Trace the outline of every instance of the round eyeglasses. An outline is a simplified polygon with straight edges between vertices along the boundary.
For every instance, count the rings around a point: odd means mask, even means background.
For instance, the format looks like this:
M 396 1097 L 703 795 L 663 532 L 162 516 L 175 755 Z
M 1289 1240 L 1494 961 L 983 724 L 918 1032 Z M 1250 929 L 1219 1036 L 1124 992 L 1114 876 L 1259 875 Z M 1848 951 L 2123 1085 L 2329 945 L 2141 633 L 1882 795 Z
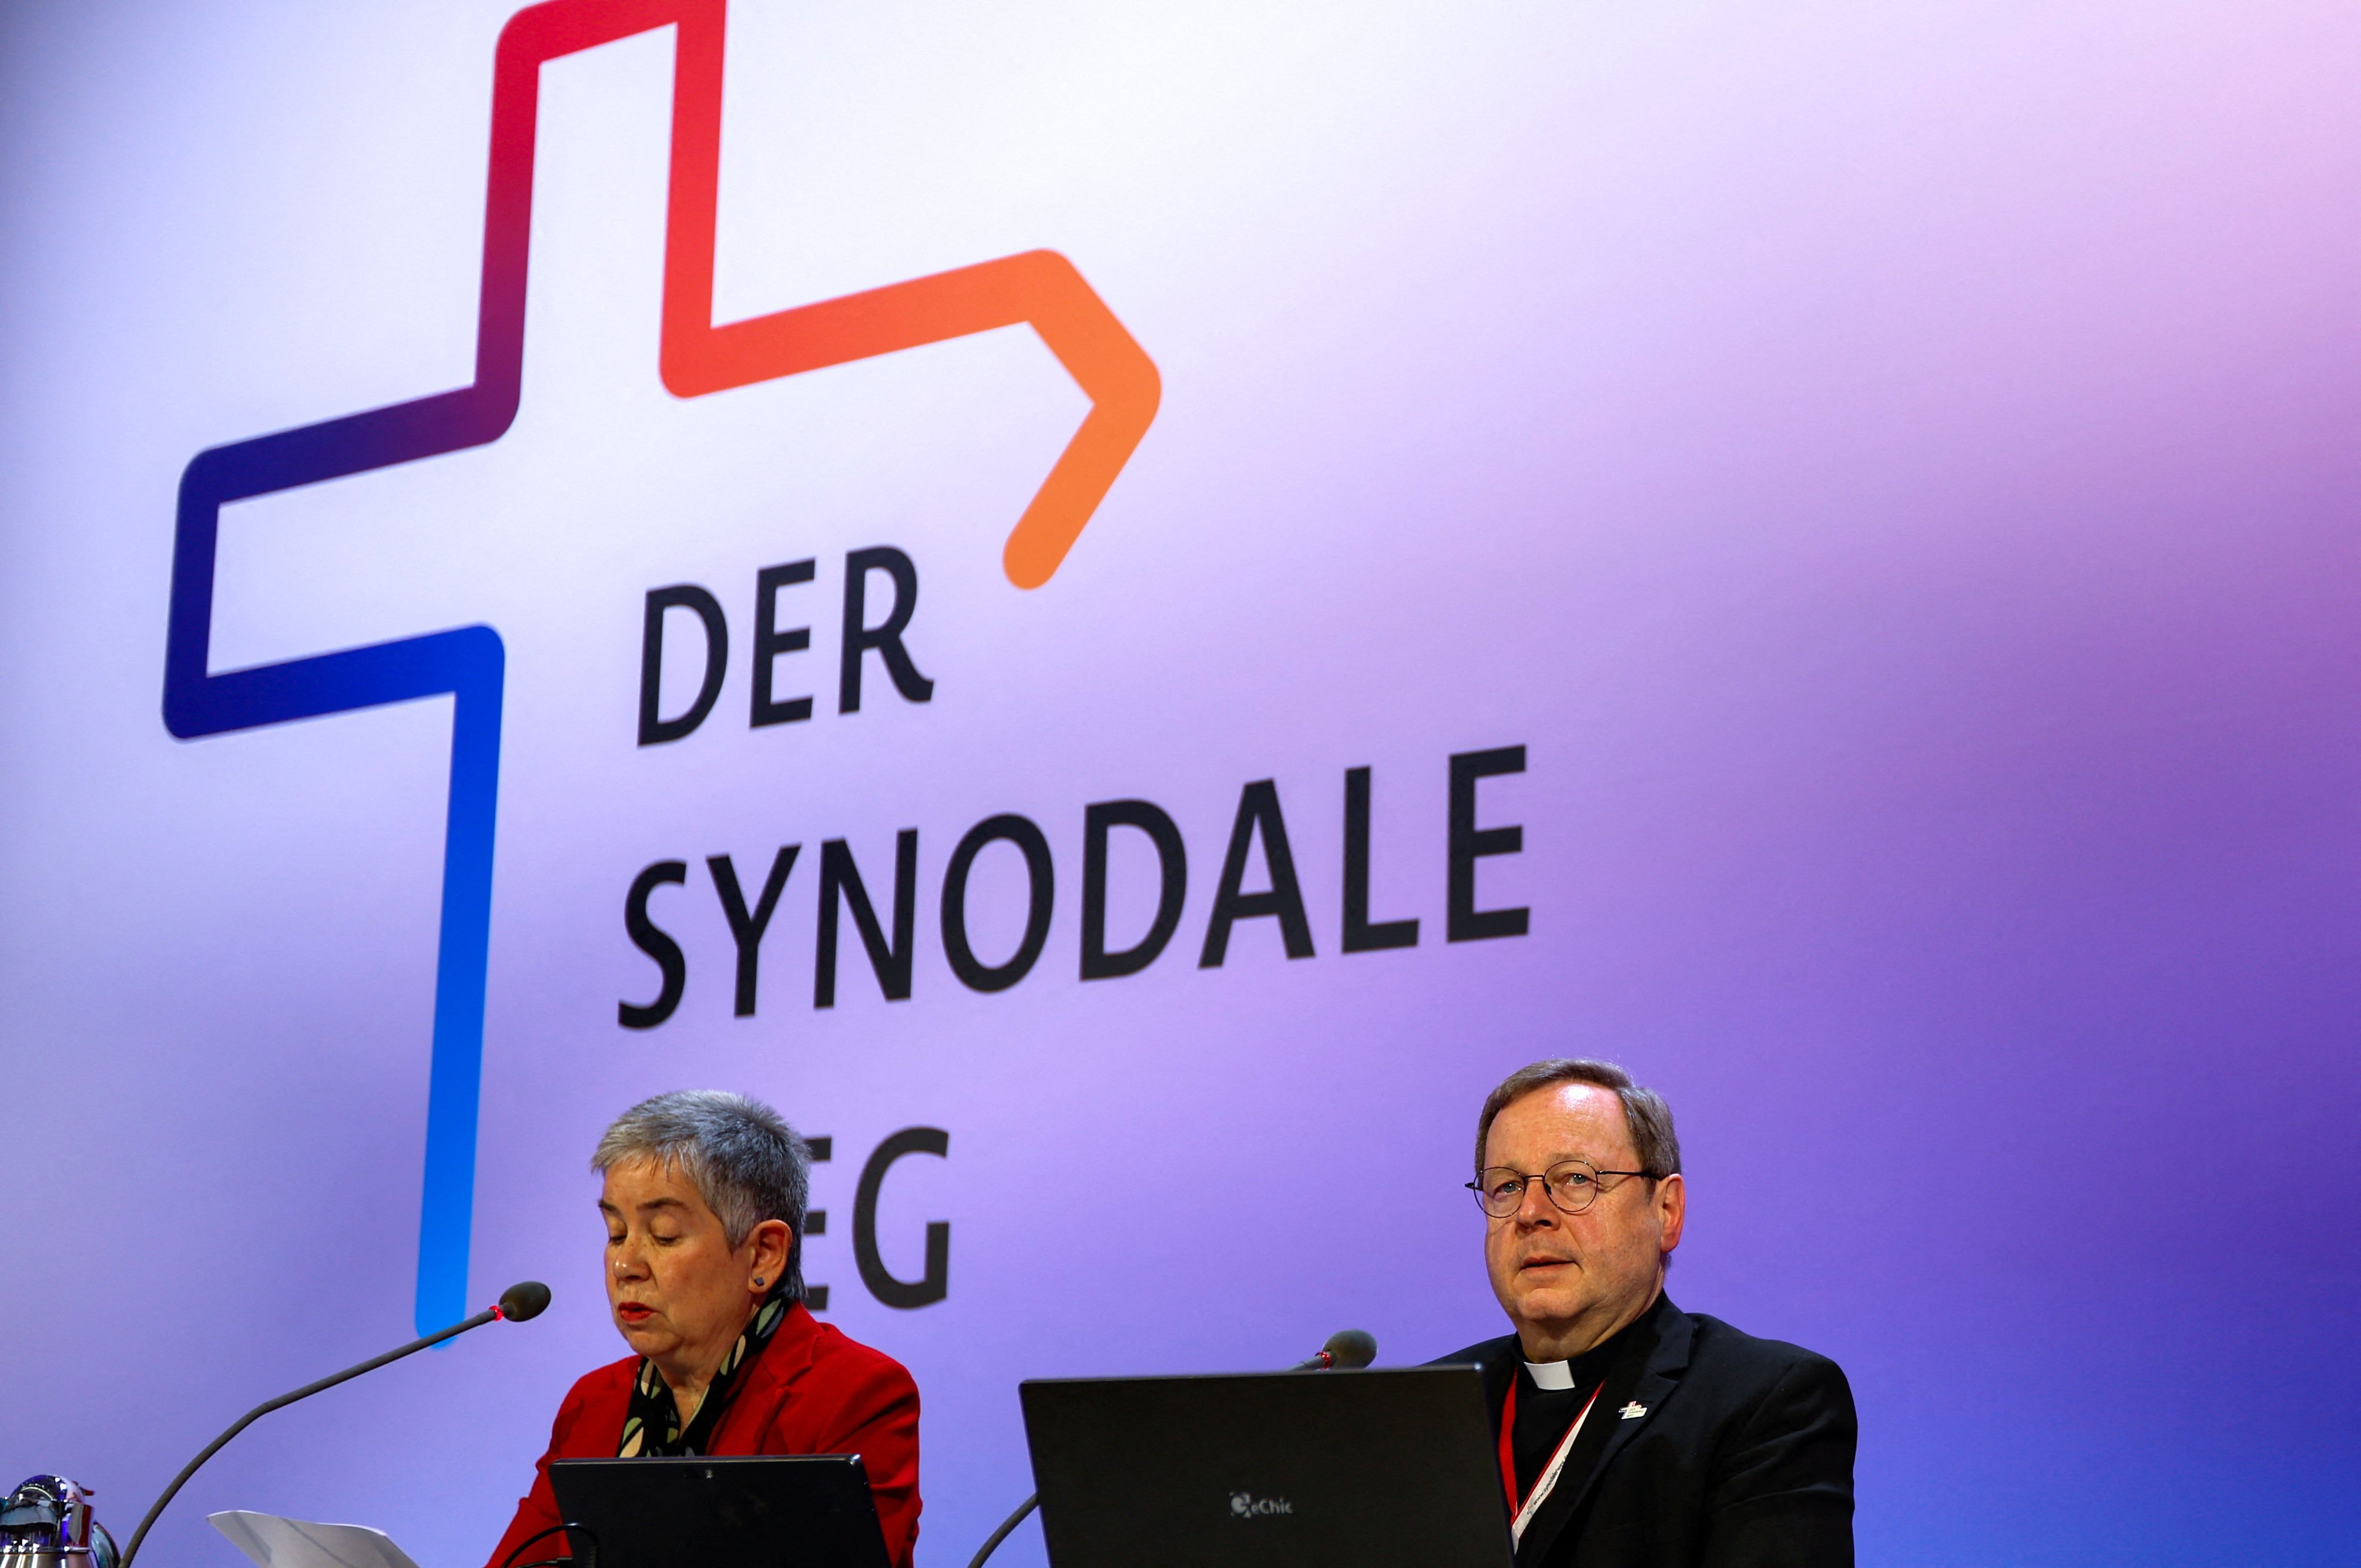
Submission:
M 1529 1183 L 1539 1180 L 1554 1206 L 1569 1214 L 1581 1214 L 1593 1205 L 1601 1190 L 1599 1179 L 1646 1176 L 1646 1171 L 1601 1170 L 1585 1160 L 1576 1159 L 1556 1162 L 1544 1172 L 1532 1176 L 1506 1167 L 1488 1168 L 1479 1173 L 1477 1179 L 1466 1184 L 1488 1215 L 1496 1219 L 1511 1217 L 1521 1210 Z

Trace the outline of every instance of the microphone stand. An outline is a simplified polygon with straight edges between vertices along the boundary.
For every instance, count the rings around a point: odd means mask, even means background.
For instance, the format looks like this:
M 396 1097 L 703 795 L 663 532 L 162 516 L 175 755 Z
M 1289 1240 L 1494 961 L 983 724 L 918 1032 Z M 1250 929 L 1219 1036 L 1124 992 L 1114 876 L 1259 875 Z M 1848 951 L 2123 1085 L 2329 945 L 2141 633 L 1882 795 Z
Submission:
M 986 1541 L 972 1561 L 968 1568 L 982 1568 L 985 1561 L 1011 1532 L 1038 1508 L 1038 1491 L 1026 1498 L 1016 1510 L 1008 1517 Z
M 268 1413 L 401 1358 L 509 1315 L 497 1305 L 459 1322 L 257 1406 L 214 1440 L 174 1477 L 140 1522 L 123 1552 L 116 1568 L 128 1568 L 146 1536 L 170 1501 L 205 1462 L 256 1420 Z M 540 1310 L 538 1307 L 519 1316 L 530 1316 Z

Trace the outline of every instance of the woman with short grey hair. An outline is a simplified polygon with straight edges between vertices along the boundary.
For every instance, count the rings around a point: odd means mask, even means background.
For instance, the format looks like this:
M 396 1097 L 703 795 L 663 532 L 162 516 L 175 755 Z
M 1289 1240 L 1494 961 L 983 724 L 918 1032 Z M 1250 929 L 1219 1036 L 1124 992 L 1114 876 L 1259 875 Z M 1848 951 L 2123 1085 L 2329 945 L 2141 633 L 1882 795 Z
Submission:
M 591 1157 L 591 1169 L 602 1177 L 617 1167 L 644 1162 L 673 1167 L 691 1183 L 722 1224 L 729 1245 L 738 1248 L 765 1222 L 777 1221 L 787 1227 L 790 1238 L 776 1292 L 794 1301 L 804 1298 L 799 1255 L 808 1190 L 809 1149 L 774 1109 L 745 1097 L 719 1091 L 682 1091 L 646 1101 L 626 1112 L 606 1130 Z
M 534 1483 L 489 1564 L 502 1568 L 534 1542 L 563 1532 L 546 1470 L 554 1458 L 708 1454 L 858 1453 L 862 1456 L 891 1562 L 908 1568 L 918 1517 L 916 1385 L 902 1365 L 812 1318 L 800 1273 L 810 1165 L 808 1146 L 771 1107 L 741 1095 L 716 1091 L 685 1091 L 655 1097 L 627 1110 L 600 1137 L 590 1164 L 603 1182 L 598 1207 L 606 1223 L 605 1283 L 614 1324 L 634 1354 L 579 1379 L 561 1407 Z

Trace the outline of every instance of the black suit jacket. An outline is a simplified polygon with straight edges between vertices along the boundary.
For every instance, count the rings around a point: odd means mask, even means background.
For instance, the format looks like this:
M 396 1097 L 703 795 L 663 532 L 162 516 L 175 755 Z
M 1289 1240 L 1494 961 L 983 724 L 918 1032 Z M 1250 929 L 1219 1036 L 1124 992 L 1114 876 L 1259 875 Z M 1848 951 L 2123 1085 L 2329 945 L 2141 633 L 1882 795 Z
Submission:
M 1792 1344 L 1752 1337 L 1710 1316 L 1683 1313 L 1662 1297 L 1632 1327 L 1625 1352 L 1618 1356 L 1560 1483 L 1532 1520 L 1516 1552 L 1516 1568 L 1850 1568 L 1852 1563 L 1852 1474 L 1858 1427 L 1849 1384 L 1834 1362 Z M 1507 1391 L 1522 1355 L 1514 1334 L 1483 1343 L 1441 1359 L 1479 1367 L 1497 1434 Z

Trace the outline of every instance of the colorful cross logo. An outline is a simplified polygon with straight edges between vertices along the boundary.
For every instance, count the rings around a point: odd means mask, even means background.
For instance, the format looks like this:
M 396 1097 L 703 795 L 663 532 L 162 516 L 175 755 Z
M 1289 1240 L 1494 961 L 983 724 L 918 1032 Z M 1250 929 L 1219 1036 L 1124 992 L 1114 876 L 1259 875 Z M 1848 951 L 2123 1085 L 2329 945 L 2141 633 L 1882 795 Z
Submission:
M 1048 582 L 1154 420 L 1161 390 L 1156 367 L 1069 261 L 1051 251 L 1032 251 L 723 325 L 711 323 L 725 0 L 555 0 L 519 11 L 501 31 L 496 61 L 476 380 L 465 388 L 206 450 L 187 466 L 179 494 L 163 708 L 167 729 L 185 740 L 450 693 L 455 700 L 415 1311 L 423 1333 L 466 1314 L 505 654 L 498 631 L 480 624 L 216 674 L 209 669 L 219 510 L 230 503 L 495 442 L 516 415 L 522 367 L 540 66 L 547 60 L 669 25 L 677 29 L 662 323 L 661 377 L 684 400 L 1015 324 L 1029 324 L 1092 400 L 1092 409 L 1006 539 L 1002 562 L 1011 583 L 1027 589 Z

